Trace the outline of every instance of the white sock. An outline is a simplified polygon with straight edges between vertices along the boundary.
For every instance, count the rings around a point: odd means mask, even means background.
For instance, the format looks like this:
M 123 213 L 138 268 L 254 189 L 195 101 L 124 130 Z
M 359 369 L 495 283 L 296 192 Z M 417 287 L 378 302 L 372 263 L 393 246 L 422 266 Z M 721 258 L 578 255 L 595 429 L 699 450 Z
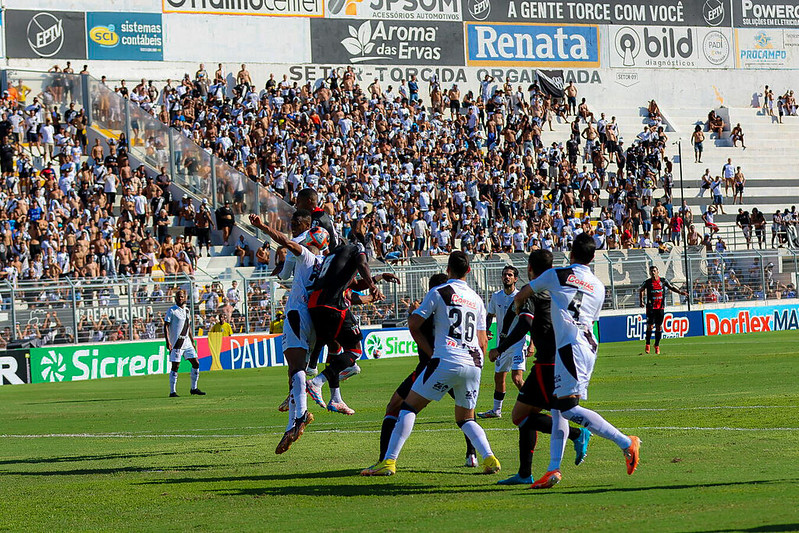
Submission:
M 330 387 L 331 396 L 330 400 L 331 404 L 332 402 L 339 403 L 343 403 L 340 392 L 340 388 L 336 388 Z
M 176 393 L 176 387 L 178 375 L 179 374 L 175 371 L 170 371 L 170 383 L 171 393 Z
M 287 426 L 286 431 L 288 431 L 293 428 L 295 421 L 295 414 L 294 416 L 295 408 L 295 404 L 294 395 L 292 391 L 289 395 L 289 421 Z
M 320 373 L 311 380 L 314 386 L 321 387 L 323 386 L 326 381 L 327 383 L 327 378 L 324 374 Z
M 489 456 L 494 455 L 492 451 L 484 430 L 475 420 L 468 420 L 462 425 L 461 429 L 465 435 L 469 438 L 475 448 L 482 457 L 484 459 Z
M 501 412 L 502 408 L 503 400 L 500 400 L 494 399 L 494 411 L 497 412 Z
M 412 432 L 416 417 L 416 413 L 406 410 L 401 410 L 396 424 L 391 436 L 386 454 L 384 459 L 391 459 L 396 460 L 405 442 Z
M 191 376 L 191 388 L 192 390 L 197 389 L 197 386 L 199 378 L 200 371 L 199 368 L 191 368 L 190 374 Z
M 552 431 L 550 443 L 550 463 L 548 467 L 548 471 L 559 470 L 561 465 L 569 429 L 568 420 L 562 416 L 559 410 L 552 409 L 550 413 L 552 417 Z
M 585 427 L 595 434 L 614 442 L 623 450 L 627 449 L 631 444 L 631 440 L 611 424 L 604 419 L 601 415 L 589 409 L 578 405 L 562 413 L 563 416 L 579 425 Z
M 307 409 L 306 382 L 306 376 L 305 372 L 301 370 L 293 375 L 291 379 L 291 393 L 295 399 L 294 414 L 295 419 L 301 418 L 305 413 Z

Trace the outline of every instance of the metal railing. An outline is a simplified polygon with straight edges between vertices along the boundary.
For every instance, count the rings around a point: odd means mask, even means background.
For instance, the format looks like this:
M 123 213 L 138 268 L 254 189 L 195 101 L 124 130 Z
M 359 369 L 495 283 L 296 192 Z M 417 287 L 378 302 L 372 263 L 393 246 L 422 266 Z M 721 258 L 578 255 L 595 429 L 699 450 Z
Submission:
M 219 312 L 225 313 L 235 333 L 268 332 L 270 324 L 284 308 L 290 283 L 260 272 L 237 271 L 233 279 L 178 275 L 166 277 L 162 274 L 144 277 L 88 280 L 69 278 L 56 281 L 19 281 L 16 285 L 6 282 L 0 286 L 0 329 L 6 340 L 28 340 L 36 344 L 78 343 L 113 340 L 161 338 L 164 312 L 173 304 L 175 290 L 186 289 L 198 334 L 208 330 Z M 680 287 L 690 288 L 692 306 L 723 305 L 756 300 L 795 299 L 799 261 L 797 254 L 786 250 L 771 250 L 715 254 L 696 249 L 686 256 L 679 247 L 666 254 L 636 250 L 609 251 L 599 254 L 591 268 L 607 287 L 604 311 L 639 308 L 638 289 L 648 275 L 649 266 L 657 265 L 662 276 Z M 446 256 L 424 258 L 423 264 L 374 265 L 373 272 L 390 271 L 399 277 L 401 284 L 383 284 L 386 300 L 374 304 L 355 306 L 353 310 L 363 326 L 407 321 L 407 304 L 424 296 L 430 276 L 445 270 Z M 526 257 L 522 254 L 505 254 L 486 258 L 474 258 L 468 281 L 488 303 L 492 292 L 501 289 L 501 273 L 504 265 L 511 264 L 519 268 L 521 280 L 526 280 Z M 689 305 L 686 298 L 669 292 L 667 305 Z M 565 253 L 555 253 L 555 266 L 565 266 L 568 262 Z

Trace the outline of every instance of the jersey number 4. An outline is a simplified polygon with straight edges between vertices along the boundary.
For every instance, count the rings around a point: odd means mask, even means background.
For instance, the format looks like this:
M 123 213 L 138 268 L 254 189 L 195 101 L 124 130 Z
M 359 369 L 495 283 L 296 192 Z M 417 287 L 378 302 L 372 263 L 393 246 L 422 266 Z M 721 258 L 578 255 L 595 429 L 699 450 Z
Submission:
M 579 320 L 581 307 L 583 298 L 583 292 L 577 291 L 573 297 L 567 308 L 572 314 L 575 321 Z
M 450 325 L 448 336 L 455 339 L 460 339 L 470 344 L 474 339 L 476 328 L 476 318 L 475 314 L 469 311 L 463 313 L 460 308 L 455 307 L 450 309 L 449 313 Z

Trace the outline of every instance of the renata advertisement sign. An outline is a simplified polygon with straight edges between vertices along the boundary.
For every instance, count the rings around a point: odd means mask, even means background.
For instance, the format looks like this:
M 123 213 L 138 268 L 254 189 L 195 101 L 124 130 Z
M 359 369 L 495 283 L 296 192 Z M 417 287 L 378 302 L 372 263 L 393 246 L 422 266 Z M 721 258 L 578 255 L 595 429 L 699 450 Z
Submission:
M 704 315 L 705 335 L 709 336 L 772 331 L 795 330 L 799 329 L 799 308 L 795 306 L 764 306 L 747 309 L 734 308 L 705 311 Z
M 599 319 L 599 332 L 601 342 L 619 342 L 644 339 L 646 334 L 646 317 L 645 312 L 631 315 L 604 316 Z M 703 332 L 702 312 L 698 311 L 686 312 L 680 311 L 676 312 L 667 312 L 664 317 L 663 328 L 663 338 L 679 338 L 695 336 L 702 336 Z

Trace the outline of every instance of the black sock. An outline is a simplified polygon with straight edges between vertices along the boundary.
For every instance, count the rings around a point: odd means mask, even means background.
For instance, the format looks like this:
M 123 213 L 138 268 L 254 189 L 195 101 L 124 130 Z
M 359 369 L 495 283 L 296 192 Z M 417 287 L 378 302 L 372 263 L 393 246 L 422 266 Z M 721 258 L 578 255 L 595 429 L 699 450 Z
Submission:
M 519 476 L 525 478 L 531 476 L 533 454 L 537 441 L 537 433 L 535 427 L 536 423 L 533 415 L 525 420 L 519 427 L 519 468 L 518 472 Z M 551 432 L 551 421 L 550 423 L 550 434 Z
M 495 391 L 494 394 L 494 400 L 500 401 L 504 401 L 504 399 L 506 395 L 506 393 L 504 392 Z
M 467 456 L 474 455 L 476 456 L 476 450 L 474 446 L 470 440 L 469 437 L 464 434 L 464 435 L 466 442 L 466 454 Z
M 382 461 L 384 460 L 392 433 L 397 422 L 397 417 L 388 415 L 384 417 L 382 424 L 380 438 L 380 453 L 379 460 Z
M 531 414 L 528 419 L 534 425 L 534 429 L 542 433 L 551 434 L 552 430 L 552 416 L 541 413 L 536 414 Z M 581 432 L 580 429 L 569 425 L 568 439 L 573 441 L 580 437 Z
M 652 335 L 652 331 L 651 329 L 647 329 L 646 332 L 646 344 L 647 346 L 651 344 L 650 343 Z
M 655 333 L 655 346 L 658 347 L 662 336 L 662 329 L 658 329 Z

